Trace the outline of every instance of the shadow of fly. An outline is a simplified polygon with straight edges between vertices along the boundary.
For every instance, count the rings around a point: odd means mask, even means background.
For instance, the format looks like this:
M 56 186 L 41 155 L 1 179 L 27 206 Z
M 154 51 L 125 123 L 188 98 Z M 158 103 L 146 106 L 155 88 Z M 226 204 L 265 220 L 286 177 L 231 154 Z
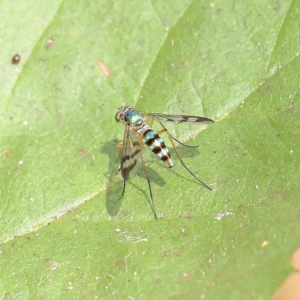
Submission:
M 125 126 L 123 141 L 119 142 L 117 146 L 119 155 L 121 159 L 120 167 L 118 171 L 119 173 L 120 171 L 123 179 L 123 187 L 121 199 L 125 193 L 126 181 L 132 178 L 138 171 L 140 164 L 142 164 L 149 189 L 151 201 L 151 206 L 155 219 L 158 219 L 154 207 L 153 195 L 149 175 L 142 154 L 142 149 L 145 145 L 149 147 L 150 150 L 162 160 L 167 167 L 171 168 L 175 166 L 174 162 L 167 147 L 160 136 L 165 132 L 172 144 L 176 155 L 183 166 L 200 184 L 204 185 L 208 190 L 213 190 L 195 175 L 185 164 L 177 151 L 174 141 L 184 146 L 193 148 L 199 146 L 191 146 L 184 144 L 172 136 L 162 122 L 186 123 L 203 124 L 211 124 L 215 122 L 208 118 L 196 116 L 149 113 L 148 114 L 142 113 L 130 106 L 126 106 L 118 109 L 115 118 L 117 122 L 122 122 Z M 152 129 L 154 121 L 156 121 L 162 126 L 161 130 L 157 132 Z M 148 118 L 149 124 L 145 123 Z

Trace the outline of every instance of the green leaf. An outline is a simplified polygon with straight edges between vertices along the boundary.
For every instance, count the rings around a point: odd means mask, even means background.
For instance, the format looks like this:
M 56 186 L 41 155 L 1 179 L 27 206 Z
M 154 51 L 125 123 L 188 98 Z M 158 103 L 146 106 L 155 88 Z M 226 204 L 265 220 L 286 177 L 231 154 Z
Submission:
M 83 299 L 109 298 L 124 299 L 167 298 L 202 299 L 221 299 L 225 294 L 230 299 L 268 299 L 291 271 L 289 261 L 293 252 L 299 245 L 299 188 L 300 80 L 299 35 L 300 1 L 233 2 L 224 0 L 218 3 L 199 1 L 122 1 L 117 2 L 103 1 L 45 1 L 39 6 L 31 0 L 20 4 L 2 0 L 0 16 L 1 45 L 0 56 L 0 133 L 2 158 L 0 163 L 1 197 L 0 297 L 4 299 L 55 299 L 60 298 Z M 199 185 L 180 164 L 173 150 L 176 168 L 168 169 L 145 148 L 145 153 L 154 195 L 155 209 L 161 220 L 155 221 L 151 210 L 148 188 L 143 172 L 127 183 L 125 196 L 121 199 L 122 183 L 114 177 L 119 160 L 115 144 L 123 135 L 123 126 L 115 122 L 114 115 L 123 102 L 145 112 L 188 114 L 212 118 L 217 122 L 208 127 L 189 124 L 166 124 L 172 135 L 190 145 L 200 145 L 197 149 L 178 147 L 178 151 L 188 167 L 213 188 L 213 193 Z M 21 57 L 20 64 L 12 64 L 11 59 L 17 52 Z M 167 145 L 171 147 L 167 137 L 163 135 Z

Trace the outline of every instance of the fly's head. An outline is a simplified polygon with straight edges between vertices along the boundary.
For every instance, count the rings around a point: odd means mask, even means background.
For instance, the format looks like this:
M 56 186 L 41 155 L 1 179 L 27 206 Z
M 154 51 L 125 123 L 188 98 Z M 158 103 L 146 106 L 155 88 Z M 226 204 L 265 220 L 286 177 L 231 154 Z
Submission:
M 142 127 L 144 124 L 144 119 L 143 115 L 132 107 L 130 106 L 125 106 L 125 107 L 118 109 L 118 110 L 115 116 L 115 120 L 122 123 L 131 131 L 135 131 Z

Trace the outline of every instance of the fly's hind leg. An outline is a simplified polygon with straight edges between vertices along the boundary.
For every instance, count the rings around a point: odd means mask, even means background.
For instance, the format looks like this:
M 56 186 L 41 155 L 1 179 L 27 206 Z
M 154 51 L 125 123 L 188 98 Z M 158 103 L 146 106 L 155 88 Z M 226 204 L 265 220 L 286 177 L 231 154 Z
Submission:
M 164 128 L 157 133 L 160 135 L 166 133 L 171 142 L 175 152 L 178 158 L 185 169 L 199 182 L 207 188 L 212 191 L 212 188 L 211 188 L 205 183 L 196 176 L 186 165 L 183 161 L 177 150 L 175 145 L 173 141 L 174 140 L 183 145 L 184 146 L 191 147 L 195 147 L 195 146 L 189 146 L 182 143 L 173 137 L 172 136 L 164 125 L 160 122 L 158 123 Z
M 167 131 L 168 137 L 174 140 L 183 146 L 191 148 L 198 148 L 199 146 L 200 145 L 196 145 L 194 146 L 185 144 L 181 142 L 170 134 L 168 130 L 163 126 L 161 122 L 158 122 L 162 125 L 163 129 L 157 132 L 158 135 L 161 135 Z M 152 127 L 155 120 L 153 118 L 150 123 L 150 127 Z
M 175 138 L 168 132 L 168 137 L 174 140 L 183 146 L 191 148 L 197 148 L 200 146 L 198 145 L 194 145 L 196 146 L 190 145 L 188 145 L 181 142 L 177 139 Z M 166 132 L 166 131 L 169 131 L 165 128 L 156 133 L 159 135 L 160 135 Z

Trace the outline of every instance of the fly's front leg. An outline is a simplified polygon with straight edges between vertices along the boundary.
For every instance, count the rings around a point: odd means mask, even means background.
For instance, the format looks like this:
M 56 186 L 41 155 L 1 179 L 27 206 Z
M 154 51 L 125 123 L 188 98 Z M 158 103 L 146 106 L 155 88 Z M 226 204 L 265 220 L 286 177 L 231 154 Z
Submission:
M 157 133 L 159 134 L 166 133 L 171 142 L 175 152 L 178 158 L 185 169 L 199 182 L 203 185 L 210 190 L 212 190 L 209 186 L 202 181 L 186 166 L 178 152 L 175 145 L 173 141 L 174 140 L 179 141 L 175 139 L 174 139 L 167 129 L 165 127 L 161 122 L 159 122 L 163 129 Z M 183 143 L 178 142 L 181 144 Z
M 117 150 L 119 158 L 120 158 L 120 162 L 121 160 L 122 156 L 123 142 L 124 141 L 118 141 L 118 143 L 116 145 Z M 120 163 L 118 169 L 115 174 L 116 175 L 118 175 L 120 173 L 121 169 L 121 163 Z
M 123 179 L 123 188 L 120 199 L 119 199 L 120 201 L 123 196 L 125 192 L 126 185 L 126 181 L 127 180 Z
M 123 145 L 123 141 L 118 141 L 117 146 L 116 144 L 117 151 L 120 159 L 121 161 L 122 155 Z M 122 175 L 123 183 L 123 187 L 120 199 L 119 199 L 120 201 L 123 196 L 124 196 L 126 187 L 126 181 L 123 177 Z M 115 174 L 116 175 L 118 175 L 121 171 L 121 164 L 120 162 L 118 169 Z
M 123 141 L 118 141 L 118 144 L 117 142 L 116 146 L 120 160 L 122 157 L 122 153 L 123 145 Z

